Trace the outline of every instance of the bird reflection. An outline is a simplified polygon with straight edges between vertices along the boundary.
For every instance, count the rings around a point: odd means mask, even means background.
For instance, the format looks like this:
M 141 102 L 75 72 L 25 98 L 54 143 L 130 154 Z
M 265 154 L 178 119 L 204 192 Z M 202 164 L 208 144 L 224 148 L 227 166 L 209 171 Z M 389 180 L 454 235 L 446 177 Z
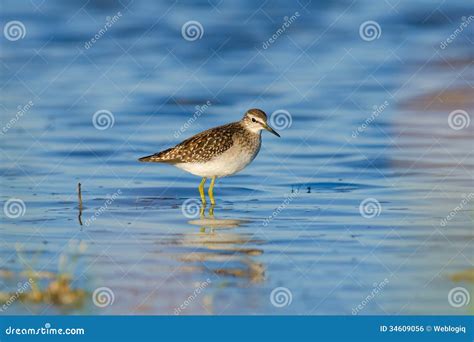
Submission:
M 249 223 L 249 220 L 233 219 L 220 219 L 215 217 L 214 210 L 214 205 L 209 207 L 208 215 L 205 214 L 205 207 L 202 205 L 199 219 L 188 221 L 188 223 L 199 227 L 199 232 L 185 234 L 180 242 L 183 246 L 193 247 L 194 251 L 182 256 L 180 259 L 185 262 L 194 263 L 202 263 L 204 268 L 219 276 L 244 279 L 251 283 L 259 283 L 265 280 L 265 266 L 254 259 L 263 253 L 263 249 L 247 247 L 249 245 L 261 244 L 263 241 L 254 239 L 252 235 L 235 232 L 233 229 L 237 228 L 244 224 Z

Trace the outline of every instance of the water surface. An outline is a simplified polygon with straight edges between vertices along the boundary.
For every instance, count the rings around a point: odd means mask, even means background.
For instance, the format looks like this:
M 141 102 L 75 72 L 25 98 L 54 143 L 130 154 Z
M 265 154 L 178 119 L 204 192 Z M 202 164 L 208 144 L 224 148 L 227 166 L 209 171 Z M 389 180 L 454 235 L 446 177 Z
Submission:
M 177 2 L 110 2 L 104 1 L 23 3 L 4 1 L 1 13 L 2 24 L 18 19 L 26 26 L 26 36 L 18 41 L 1 40 L 2 127 L 14 117 L 19 109 L 31 104 L 1 138 L 1 200 L 21 199 L 27 208 L 23 216 L 13 219 L 2 213 L 0 269 L 10 275 L 0 279 L 1 291 L 15 291 L 26 267 L 54 274 L 65 257 L 75 258 L 71 287 L 85 290 L 88 298 L 77 307 L 17 301 L 7 309 L 9 314 L 173 314 L 186 302 L 180 314 L 466 314 L 470 306 L 455 308 L 448 303 L 448 291 L 457 286 L 473 289 L 464 279 L 453 281 L 452 276 L 473 267 L 472 201 L 465 205 L 449 220 L 442 221 L 472 193 L 474 163 L 472 141 L 474 124 L 455 131 L 448 123 L 448 114 L 457 109 L 473 114 L 472 24 L 444 49 L 439 46 L 473 11 L 465 1 L 400 3 L 359 1 L 307 2 L 197 2 L 193 5 Z M 292 123 L 276 122 L 282 139 L 264 133 L 262 149 L 254 162 L 238 175 L 218 180 L 215 192 L 217 201 L 213 218 L 206 207 L 205 218 L 183 216 L 183 202 L 198 198 L 199 179 L 169 166 L 137 163 L 137 158 L 167 148 L 204 129 L 240 119 L 245 111 L 256 106 L 268 112 L 287 111 Z M 182 38 L 181 26 L 192 19 L 203 25 L 203 37 L 192 42 Z M 92 292 L 99 287 L 110 288 L 116 300 L 104 308 L 92 304 Z M 381 25 L 380 37 L 369 42 L 360 37 L 359 26 L 370 19 Z M 114 124 L 103 131 L 93 125 L 93 114 L 103 109 L 113 114 Z M 271 304 L 271 292 L 281 286 L 291 292 L 291 304 L 281 307 Z M 378 206 L 373 218 L 361 216 L 360 204 L 367 199 Z M 87 49 L 86 45 L 120 11 L 119 19 Z M 292 15 L 296 18 L 267 48 L 263 46 Z M 82 183 L 83 208 L 80 223 L 77 184 Z M 48 277 L 37 280 L 47 288 Z M 381 290 L 367 301 L 374 288 Z M 78 241 L 87 247 L 76 251 Z M 203 291 L 190 299 L 199 286 Z

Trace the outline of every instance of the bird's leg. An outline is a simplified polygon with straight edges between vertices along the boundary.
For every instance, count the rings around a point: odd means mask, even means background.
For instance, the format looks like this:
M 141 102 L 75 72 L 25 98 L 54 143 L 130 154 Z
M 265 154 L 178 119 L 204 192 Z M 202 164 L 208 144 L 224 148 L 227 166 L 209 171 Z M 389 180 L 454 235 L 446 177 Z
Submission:
M 216 176 L 212 177 L 210 185 L 208 191 L 209 197 L 212 205 L 215 205 L 215 202 L 213 194 L 213 190 L 216 178 Z
M 209 208 L 209 217 L 212 219 L 214 219 L 214 210 L 215 204 L 211 204 L 211 206 Z
M 198 188 L 199 190 L 200 195 L 202 203 L 205 207 L 206 201 L 204 191 L 204 186 L 207 179 L 206 177 L 203 177 Z

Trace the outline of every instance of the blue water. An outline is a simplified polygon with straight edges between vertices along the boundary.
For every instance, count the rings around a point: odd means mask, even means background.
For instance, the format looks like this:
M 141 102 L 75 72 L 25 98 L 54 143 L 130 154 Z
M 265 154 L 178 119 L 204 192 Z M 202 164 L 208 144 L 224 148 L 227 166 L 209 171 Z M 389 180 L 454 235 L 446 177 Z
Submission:
M 14 42 L 1 36 L 1 116 L 4 129 L 21 108 L 28 107 L 1 137 L 1 200 L 22 199 L 26 209 L 23 216 L 11 219 L 3 211 L 0 232 L 0 270 L 11 275 L 0 280 L 1 291 L 15 291 L 25 268 L 56 274 L 63 258 L 77 253 L 71 246 L 80 242 L 87 247 L 76 254 L 71 286 L 88 292 L 85 303 L 73 309 L 49 303 L 14 302 L 6 311 L 12 314 L 45 313 L 116 314 L 172 314 L 187 301 L 181 314 L 352 314 L 359 304 L 359 314 L 464 314 L 471 311 L 469 304 L 458 308 L 449 304 L 448 292 L 457 285 L 472 290 L 472 283 L 452 280 L 452 275 L 473 268 L 473 208 L 470 200 L 443 226 L 442 221 L 472 192 L 474 163 L 472 151 L 473 123 L 457 131 L 448 125 L 448 114 L 463 109 L 474 120 L 472 49 L 474 22 L 444 48 L 439 47 L 473 11 L 468 1 L 373 2 L 369 1 L 258 2 L 250 1 L 153 2 L 65 1 L 31 2 L 3 1 L 0 15 L 2 27 L 14 19 L 23 22 L 27 34 Z M 250 166 L 235 176 L 217 180 L 214 218 L 189 217 L 181 212 L 186 199 L 198 199 L 198 178 L 166 165 L 138 163 L 136 158 L 163 150 L 202 130 L 239 119 L 247 109 L 256 107 L 276 115 L 285 110 L 292 124 L 276 124 L 281 139 L 264 132 L 261 152 Z M 116 298 L 105 309 L 94 305 L 90 295 L 99 287 L 108 287 Z M 182 24 L 192 20 L 200 22 L 203 36 L 193 41 L 182 38 Z M 370 20 L 378 22 L 380 37 L 369 42 L 361 38 L 358 27 Z M 113 125 L 102 131 L 94 127 L 93 114 L 103 109 L 113 114 Z M 280 308 L 270 300 L 272 290 L 284 286 L 292 299 Z M 359 206 L 366 198 L 379 205 L 373 218 L 362 217 Z M 80 225 L 76 183 L 82 183 L 83 208 Z M 206 286 L 194 299 L 188 299 L 204 281 Z M 104 34 L 99 34 L 107 19 L 114 21 Z M 286 20 L 291 22 L 282 33 L 277 33 Z M 367 301 L 375 286 L 379 292 Z M 277 38 L 264 49 L 273 34 Z M 209 102 L 205 111 L 194 113 Z

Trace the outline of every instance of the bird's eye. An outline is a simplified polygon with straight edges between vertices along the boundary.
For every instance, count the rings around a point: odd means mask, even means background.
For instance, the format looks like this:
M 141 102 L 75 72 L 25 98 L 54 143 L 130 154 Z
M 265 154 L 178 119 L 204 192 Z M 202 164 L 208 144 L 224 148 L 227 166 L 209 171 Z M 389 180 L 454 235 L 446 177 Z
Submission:
M 252 118 L 252 122 L 255 122 L 253 123 L 257 122 L 255 118 Z

